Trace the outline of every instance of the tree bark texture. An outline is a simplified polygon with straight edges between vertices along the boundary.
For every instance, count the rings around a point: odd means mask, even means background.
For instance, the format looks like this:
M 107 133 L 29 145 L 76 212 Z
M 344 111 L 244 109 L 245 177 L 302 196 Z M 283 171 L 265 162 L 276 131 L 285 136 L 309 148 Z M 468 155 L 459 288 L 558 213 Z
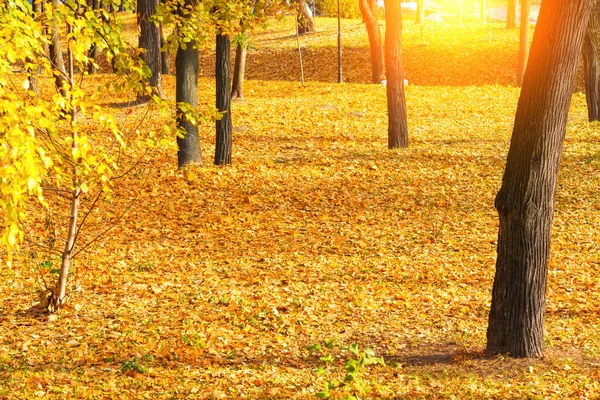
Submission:
M 531 0 L 521 0 L 521 11 L 520 34 L 520 46 L 518 64 L 518 86 L 522 86 L 525 73 L 528 61 L 529 55 L 530 22 L 530 16 Z
M 314 32 L 314 23 L 309 13 L 307 4 L 305 0 L 298 0 L 298 13 L 297 17 L 298 29 L 298 34 L 303 34 L 307 33 Z
M 246 60 L 247 50 L 247 39 L 243 38 L 240 42 L 237 43 L 234 67 L 232 82 L 231 100 L 240 99 L 244 99 L 244 92 L 243 88 L 244 82 Z
M 594 1 L 594 6 L 591 13 L 586 34 L 584 41 L 583 53 L 585 85 L 585 90 L 589 121 L 600 121 L 600 72 L 598 69 L 598 47 L 600 43 L 600 25 L 598 5 L 599 1 Z
M 186 44 L 186 48 L 179 47 L 176 54 L 176 101 L 178 105 L 181 103 L 187 103 L 195 108 L 198 106 L 198 50 L 195 46 L 195 42 L 192 41 Z M 189 121 L 178 109 L 177 116 L 177 127 L 185 132 L 183 137 L 177 137 L 178 151 L 178 167 L 181 168 L 189 164 L 203 164 L 200 142 L 197 125 Z
M 51 40 L 49 46 L 50 56 L 55 77 L 55 83 L 57 88 L 63 97 L 67 97 L 65 85 L 67 82 L 67 74 L 63 57 L 63 53 L 61 48 L 58 21 L 54 17 L 51 22 Z M 53 10 L 57 9 L 59 5 L 59 0 L 52 0 L 51 2 Z
M 525 75 L 517 110 L 502 186 L 496 197 L 495 206 L 499 214 L 499 227 L 496 268 L 487 336 L 487 354 L 508 354 L 514 357 L 541 357 L 543 348 L 543 327 L 549 251 L 557 178 L 568 113 L 578 61 L 582 46 L 592 0 L 545 0 L 542 4 L 531 52 L 531 62 Z
M 392 0 L 385 0 L 385 14 L 386 22 L 385 45 L 385 55 L 387 86 L 388 124 L 388 149 L 403 147 L 408 147 L 408 132 L 406 106 L 404 87 L 404 78 L 402 60 L 402 26 L 400 2 Z
M 381 83 L 384 75 L 383 66 L 383 55 L 380 30 L 376 12 L 373 12 L 373 8 L 368 0 L 359 0 L 359 5 L 363 20 L 365 23 L 369 39 L 372 74 L 372 83 Z
M 149 80 L 150 86 L 156 89 L 159 95 L 162 95 L 162 70 L 160 48 L 160 28 L 154 23 L 149 20 L 155 14 L 158 4 L 158 0 L 138 0 L 137 6 L 138 22 L 140 28 L 139 47 L 145 49 L 144 60 L 148 66 L 152 74 Z
M 216 121 L 216 143 L 214 165 L 226 165 L 231 164 L 232 152 L 232 126 L 230 102 L 231 91 L 230 90 L 230 38 L 226 35 L 218 34 L 216 40 L 216 104 L 217 110 L 223 114 L 221 119 Z
M 517 27 L 517 4 L 518 4 L 517 0 L 508 0 L 507 3 L 507 13 L 506 28 L 508 29 L 512 29 Z

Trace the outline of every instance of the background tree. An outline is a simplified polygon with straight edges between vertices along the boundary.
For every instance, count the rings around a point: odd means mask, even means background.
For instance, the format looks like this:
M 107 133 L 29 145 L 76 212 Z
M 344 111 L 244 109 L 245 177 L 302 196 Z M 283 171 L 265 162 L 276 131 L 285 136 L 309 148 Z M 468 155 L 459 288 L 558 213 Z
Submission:
M 506 28 L 509 29 L 516 28 L 517 24 L 517 0 L 507 0 L 507 11 Z
M 383 55 L 380 30 L 377 14 L 377 6 L 375 0 L 359 0 L 360 9 L 364 23 L 365 23 L 369 39 L 372 74 L 372 83 L 380 83 L 382 80 L 384 75 L 383 66 Z
M 137 5 L 137 11 L 138 23 L 140 28 L 139 43 L 138 47 L 145 50 L 143 58 L 150 70 L 151 74 L 149 81 L 150 86 L 154 88 L 159 96 L 162 96 L 162 71 L 161 50 L 160 30 L 158 25 L 153 21 L 152 17 L 156 14 L 156 10 L 158 5 L 158 0 L 138 0 Z M 140 98 L 141 101 L 150 99 L 148 93 L 144 93 Z
M 401 7 L 399 2 L 391 0 L 385 0 L 385 16 L 386 22 L 385 45 L 385 55 L 387 87 L 388 125 L 388 149 L 403 147 L 408 147 L 408 131 L 404 85 L 404 78 L 402 60 L 402 26 Z
M 222 118 L 216 121 L 216 146 L 215 151 L 214 164 L 219 165 L 224 165 L 231 164 L 232 152 L 232 130 L 231 109 L 230 105 L 231 101 L 230 82 L 230 39 L 228 35 L 223 33 L 219 33 L 216 38 L 216 103 L 217 111 L 222 113 Z
M 521 0 L 521 9 L 520 32 L 520 44 L 518 64 L 517 80 L 518 86 L 522 85 L 526 69 L 529 56 L 530 21 L 530 16 L 531 0 Z
M 425 20 L 425 0 L 417 0 L 416 2 L 417 6 L 416 11 L 415 23 L 419 24 L 424 22 Z
M 50 57 L 54 68 L 54 74 L 56 87 L 61 93 L 62 97 L 66 97 L 67 72 L 65 67 L 63 54 L 60 41 L 59 26 L 59 21 L 57 13 L 53 11 L 58 9 L 59 1 L 57 0 L 51 0 L 51 6 L 52 15 L 50 20 L 51 28 L 51 38 L 49 44 Z
M 478 0 L 478 7 L 479 11 L 480 19 L 481 22 L 485 22 L 486 12 L 486 0 Z
M 233 73 L 231 95 L 231 100 L 242 99 L 244 98 L 244 81 L 246 60 L 248 43 L 248 37 L 246 31 L 241 31 L 243 32 L 237 35 L 234 41 L 236 48 L 235 59 Z
M 600 42 L 600 24 L 599 17 L 600 13 L 598 0 L 594 0 L 594 4 L 592 9 L 584 42 L 583 50 L 585 89 L 589 121 L 596 121 L 600 120 L 600 78 L 598 68 L 598 46 Z
M 531 52 L 531 62 L 524 79 L 516 115 L 502 186 L 495 200 L 500 222 L 498 237 L 496 268 L 487 336 L 487 353 L 492 354 L 502 353 L 517 357 L 541 357 L 543 348 L 543 328 L 548 262 L 557 178 L 569 107 L 579 58 L 588 21 L 592 0 L 545 0 L 542 4 Z
M 315 28 L 314 27 L 314 23 L 312 19 L 307 5 L 306 0 L 298 0 L 297 18 L 298 34 L 304 34 L 314 32 Z

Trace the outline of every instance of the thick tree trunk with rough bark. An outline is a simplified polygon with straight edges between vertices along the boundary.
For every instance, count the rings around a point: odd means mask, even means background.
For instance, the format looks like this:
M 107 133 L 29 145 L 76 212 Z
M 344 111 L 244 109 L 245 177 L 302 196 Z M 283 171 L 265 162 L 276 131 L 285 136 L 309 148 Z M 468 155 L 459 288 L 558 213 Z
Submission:
M 217 110 L 223 114 L 221 119 L 216 121 L 216 143 L 214 164 L 219 165 L 224 165 L 231 164 L 232 152 L 232 126 L 230 102 L 230 38 L 226 35 L 218 34 L 216 40 L 216 104 Z
M 64 62 L 62 49 L 61 49 L 58 23 L 56 19 L 51 19 L 51 40 L 49 46 L 50 56 L 52 63 L 55 76 L 55 83 L 57 88 L 63 97 L 67 97 L 65 86 L 67 82 L 67 74 Z M 51 3 L 54 10 L 58 8 L 59 4 L 59 0 L 52 0 Z
M 297 18 L 298 34 L 303 34 L 307 33 L 314 32 L 314 24 L 312 19 L 309 13 L 307 4 L 305 0 L 298 0 L 298 13 Z
M 179 103 L 186 103 L 197 109 L 198 104 L 198 50 L 195 46 L 195 41 L 186 43 L 186 48 L 179 47 L 176 54 L 176 101 L 179 107 Z M 186 165 L 191 164 L 203 164 L 200 142 L 197 125 L 189 121 L 182 112 L 178 108 L 177 117 L 177 127 L 183 131 L 185 136 L 177 138 L 178 150 L 178 167 L 181 168 Z
M 372 83 L 381 83 L 384 75 L 383 66 L 383 55 L 380 31 L 379 23 L 377 19 L 376 11 L 374 12 L 371 4 L 375 2 L 367 0 L 359 0 L 359 4 L 363 20 L 365 23 L 369 39 L 372 71 Z
M 585 90 L 589 121 L 600 121 L 600 72 L 598 69 L 598 47 L 600 43 L 600 22 L 599 17 L 598 2 L 594 1 L 594 6 L 591 13 L 584 42 L 583 54 L 584 64 Z
M 508 29 L 512 29 L 517 27 L 517 4 L 518 4 L 517 0 L 508 0 L 507 3 L 507 13 L 506 28 Z
M 240 42 L 237 43 L 236 52 L 233 75 L 232 84 L 231 96 L 231 100 L 244 99 L 244 92 L 243 88 L 245 71 L 246 60 L 247 50 L 247 39 L 243 38 Z
M 592 0 L 545 0 L 542 4 L 531 52 L 531 62 L 525 75 L 515 119 L 515 123 L 502 184 L 495 201 L 500 220 L 497 250 L 497 259 L 487 337 L 487 354 L 507 354 L 514 357 L 541 357 L 543 348 L 543 328 L 548 262 L 557 178 L 569 107 Z
M 140 29 L 139 44 L 139 48 L 145 49 L 144 59 L 148 66 L 152 74 L 149 80 L 150 86 L 156 89 L 159 95 L 162 95 L 162 70 L 160 48 L 160 28 L 154 23 L 149 20 L 155 14 L 158 4 L 158 0 L 138 0 L 137 6 L 138 22 Z
M 386 19 L 385 50 L 387 89 L 388 121 L 388 149 L 403 147 L 408 147 L 408 132 L 406 106 L 404 87 L 404 78 L 402 60 L 402 23 L 400 2 L 392 0 L 385 0 Z
M 520 34 L 520 46 L 518 64 L 518 86 L 522 85 L 528 61 L 529 55 L 530 22 L 530 16 L 531 0 L 521 0 L 521 11 Z

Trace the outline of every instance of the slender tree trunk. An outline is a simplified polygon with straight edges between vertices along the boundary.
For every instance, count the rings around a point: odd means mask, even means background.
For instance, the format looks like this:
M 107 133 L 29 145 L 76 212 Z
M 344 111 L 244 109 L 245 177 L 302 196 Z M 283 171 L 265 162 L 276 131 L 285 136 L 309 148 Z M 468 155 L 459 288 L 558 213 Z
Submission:
M 406 106 L 404 87 L 404 78 L 402 60 L 402 26 L 400 2 L 393 0 L 385 0 L 385 14 L 386 22 L 385 45 L 385 53 L 387 88 L 388 120 L 388 149 L 403 147 L 408 147 L 408 132 Z
M 152 74 L 149 80 L 150 86 L 156 89 L 157 93 L 162 96 L 162 70 L 160 50 L 160 32 L 159 27 L 149 19 L 155 14 L 158 4 L 158 0 L 139 0 L 137 4 L 138 19 L 138 23 L 140 27 L 139 44 L 139 48 L 145 49 L 144 59 Z M 148 100 L 147 96 L 143 95 L 139 100 Z
M 507 13 L 506 28 L 508 29 L 512 29 L 517 27 L 517 0 L 508 0 L 507 3 Z
M 89 62 L 88 67 L 88 73 L 90 74 L 94 74 L 97 72 L 95 63 L 97 63 L 98 55 L 99 53 L 97 44 L 93 44 L 89 51 L 89 57 L 93 60 Z M 92 6 L 91 6 L 95 13 L 96 11 L 100 9 L 100 0 L 93 0 L 92 2 Z
M 186 48 L 179 47 L 176 54 L 176 104 L 187 103 L 196 109 L 198 105 L 198 50 L 195 46 L 195 41 L 186 43 Z M 200 142 L 197 125 L 189 121 L 182 112 L 178 108 L 177 117 L 177 127 L 183 131 L 185 136 L 177 138 L 178 150 L 178 167 L 181 168 L 188 164 L 203 164 Z
M 359 4 L 363 20 L 365 23 L 369 39 L 372 71 L 372 83 L 381 83 L 384 75 L 383 66 L 383 55 L 380 31 L 379 23 L 377 19 L 377 14 L 373 12 L 371 5 L 374 2 L 366 0 L 359 0 Z
M 298 0 L 298 13 L 297 17 L 298 27 L 298 33 L 303 34 L 307 33 L 314 32 L 314 24 L 312 19 L 308 11 L 308 6 L 307 8 L 306 0 Z
M 230 38 L 226 35 L 218 34 L 216 40 L 216 104 L 217 110 L 223 114 L 221 119 L 216 121 L 216 144 L 214 164 L 219 165 L 226 165 L 231 164 L 232 152 L 232 126 L 230 102 L 231 91 L 230 90 Z
M 478 5 L 480 17 L 480 21 L 483 22 L 485 22 L 486 12 L 486 0 L 478 0 Z
M 170 75 L 171 54 L 169 50 L 167 49 L 162 50 L 165 45 L 166 41 L 164 36 L 163 27 L 162 22 L 159 27 L 160 37 L 161 59 L 161 71 L 163 75 Z
M 52 62 L 55 78 L 55 83 L 57 88 L 63 97 L 67 96 L 66 90 L 67 74 L 64 62 L 62 48 L 61 50 L 58 22 L 54 17 L 51 22 L 51 40 L 49 45 L 50 57 Z M 59 0 L 52 0 L 51 2 L 53 10 L 57 9 L 59 4 Z
M 243 90 L 245 70 L 247 50 L 247 39 L 245 38 L 237 43 L 232 83 L 231 100 L 244 99 L 244 90 Z
M 592 0 L 545 0 L 542 4 L 531 52 L 531 62 L 525 75 L 515 119 L 515 123 L 502 184 L 495 201 L 500 220 L 497 250 L 497 259 L 487 337 L 487 353 L 492 354 L 508 354 L 514 357 L 541 357 L 543 348 L 543 328 L 548 262 L 557 178 L 569 107 Z
M 418 24 L 423 23 L 425 20 L 425 7 L 424 0 L 417 0 L 416 3 L 417 5 L 415 23 Z
M 583 55 L 584 63 L 585 89 L 589 121 L 596 121 L 600 120 L 600 72 L 598 69 L 598 47 L 600 40 L 600 22 L 598 18 L 598 10 L 596 9 L 598 2 L 594 0 L 594 6 L 591 13 L 586 34 L 584 41 Z
M 530 16 L 531 0 L 521 0 L 521 11 L 520 34 L 520 45 L 518 65 L 518 86 L 522 85 L 526 69 L 529 56 L 530 21 Z

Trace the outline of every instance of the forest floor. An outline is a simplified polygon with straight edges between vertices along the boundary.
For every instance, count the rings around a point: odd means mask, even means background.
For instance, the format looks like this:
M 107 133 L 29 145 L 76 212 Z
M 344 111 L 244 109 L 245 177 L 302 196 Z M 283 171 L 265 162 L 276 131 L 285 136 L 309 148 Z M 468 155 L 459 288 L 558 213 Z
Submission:
M 493 276 L 498 223 L 493 201 L 501 180 L 519 93 L 514 86 L 519 32 L 494 25 L 490 42 L 488 25 L 426 25 L 422 30 L 407 22 L 404 38 L 409 85 L 406 89 L 411 147 L 388 151 L 385 86 L 369 84 L 368 42 L 360 21 L 345 21 L 345 84 L 336 84 L 335 20 L 317 19 L 318 33 L 299 38 L 304 46 L 307 84 L 300 85 L 290 19 L 254 36 L 254 48 L 249 54 L 245 101 L 233 103 L 233 166 L 213 167 L 214 131 L 212 122 L 200 127 L 205 166 L 177 171 L 174 148 L 157 149 L 115 187 L 115 196 L 91 213 L 82 243 L 128 209 L 116 227 L 79 256 L 68 308 L 53 316 L 35 312 L 39 265 L 56 265 L 57 259 L 22 253 L 9 268 L 0 269 L 0 398 L 136 398 L 159 399 L 313 398 L 330 381 L 344 381 L 344 363 L 355 357 L 347 347 L 370 348 L 386 365 L 367 365 L 354 382 L 330 392 L 335 399 L 354 394 L 360 398 L 596 398 L 600 397 L 600 205 L 596 191 L 600 185 L 598 124 L 588 124 L 583 94 L 574 94 L 559 181 L 549 275 L 544 359 L 487 358 L 483 355 Z M 127 111 L 142 129 L 168 122 L 140 107 Z M 64 210 L 54 209 L 52 219 L 39 209 L 33 219 L 50 221 L 59 239 L 64 231 Z M 207 72 L 200 80 L 202 104 L 214 104 L 214 81 Z M 166 76 L 164 84 L 168 98 L 174 97 L 174 77 Z M 212 71 L 209 51 L 201 58 L 204 72 Z M 125 99 L 105 99 L 107 107 Z M 111 77 L 100 75 L 88 79 L 101 81 Z

